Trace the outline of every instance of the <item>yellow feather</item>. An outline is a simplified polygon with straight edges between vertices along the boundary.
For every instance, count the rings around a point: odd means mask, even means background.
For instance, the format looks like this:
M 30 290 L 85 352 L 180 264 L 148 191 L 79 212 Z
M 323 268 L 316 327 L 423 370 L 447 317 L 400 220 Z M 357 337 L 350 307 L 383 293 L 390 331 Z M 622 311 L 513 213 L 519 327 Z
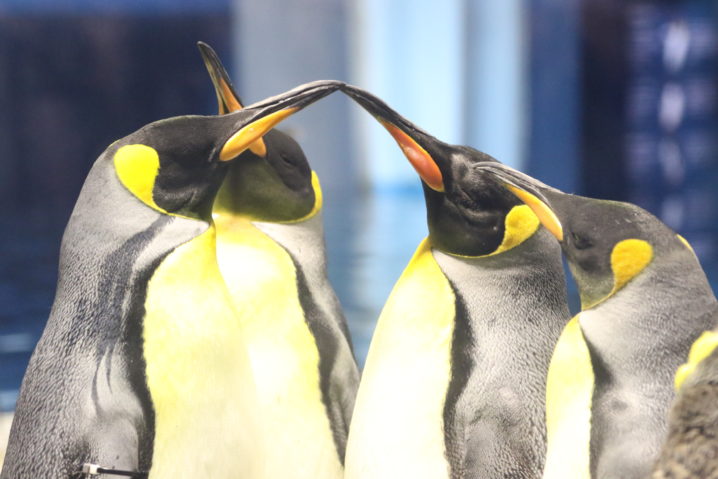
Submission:
M 653 257 L 653 248 L 647 241 L 638 239 L 628 239 L 618 242 L 614 247 L 611 254 L 611 266 L 614 276 L 614 286 L 612 291 L 609 296 L 613 294 L 619 290 L 646 267 L 651 261 Z
M 130 145 L 126 145 L 118 149 L 114 156 L 114 164 L 117 175 L 123 185 L 139 199 L 144 203 L 154 209 L 164 213 L 168 213 L 156 204 L 152 194 L 157 174 L 160 166 L 159 157 L 157 151 L 148 146 L 140 144 L 134 144 Z
M 218 232 L 217 252 L 220 268 L 241 321 L 251 360 L 261 411 L 256 418 L 271 440 L 264 454 L 266 463 L 265 478 L 291 477 L 295 479 L 342 478 L 342 468 L 336 450 L 320 387 L 319 354 L 315 340 L 305 320 L 298 294 L 296 271 L 291 257 L 278 243 L 254 226 L 248 219 L 221 213 L 215 219 Z
M 215 253 L 215 231 L 211 226 L 206 232 L 177 248 L 160 264 L 148 284 L 143 333 L 147 381 L 155 412 L 155 429 L 153 463 L 149 479 L 166 479 L 179 477 L 246 478 L 259 477 L 258 452 L 262 439 L 254 422 L 256 405 L 253 379 L 241 328 L 218 269 Z
M 580 314 L 571 319 L 564 329 L 555 348 L 548 371 L 546 401 L 547 453 L 543 479 L 590 479 L 589 469 L 591 408 L 594 383 L 594 376 L 589 353 L 578 320 Z
M 454 328 L 455 300 L 452 288 L 433 257 L 429 241 L 425 239 L 419 247 L 394 288 L 381 314 L 373 337 L 358 394 L 347 448 L 346 479 L 393 479 L 399 477 L 418 479 L 440 479 L 450 477 L 444 449 L 443 412 L 446 391 L 450 380 L 451 347 Z
M 686 379 L 693 374 L 700 363 L 710 355 L 718 345 L 718 332 L 714 331 L 705 331 L 693 344 L 690 350 L 687 363 L 680 366 L 676 372 L 675 381 L 675 387 L 677 391 Z

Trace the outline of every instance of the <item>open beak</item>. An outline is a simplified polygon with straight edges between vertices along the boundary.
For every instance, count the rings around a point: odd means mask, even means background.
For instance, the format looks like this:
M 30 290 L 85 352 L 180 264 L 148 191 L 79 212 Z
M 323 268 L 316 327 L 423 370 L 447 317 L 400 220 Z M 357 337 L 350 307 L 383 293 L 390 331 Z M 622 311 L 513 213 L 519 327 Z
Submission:
M 443 192 L 444 188 L 443 176 L 436 162 L 433 158 L 420 143 L 439 142 L 434 138 L 401 116 L 380 99 L 365 90 L 345 84 L 342 91 L 352 98 L 373 116 L 390 133 L 421 178 L 428 186 L 436 191 Z
M 255 142 L 280 122 L 298 111 L 342 87 L 343 83 L 335 80 L 323 80 L 304 84 L 279 95 L 268 98 L 240 110 L 234 114 L 242 114 L 242 127 L 227 140 L 220 151 L 219 157 L 220 161 L 228 161 L 235 158 L 247 149 Z
M 559 242 L 563 240 L 563 227 L 548 197 L 563 193 L 540 182 L 512 168 L 500 163 L 486 162 L 477 167 L 486 171 L 493 176 L 510 191 L 528 206 L 530 207 L 547 230 L 553 234 Z
M 228 74 L 215 51 L 207 44 L 200 41 L 197 45 L 213 84 L 217 98 L 219 114 L 225 114 L 237 111 L 243 108 L 241 99 L 234 89 Z M 266 156 L 267 148 L 261 137 L 250 145 L 248 149 L 258 156 L 262 158 Z

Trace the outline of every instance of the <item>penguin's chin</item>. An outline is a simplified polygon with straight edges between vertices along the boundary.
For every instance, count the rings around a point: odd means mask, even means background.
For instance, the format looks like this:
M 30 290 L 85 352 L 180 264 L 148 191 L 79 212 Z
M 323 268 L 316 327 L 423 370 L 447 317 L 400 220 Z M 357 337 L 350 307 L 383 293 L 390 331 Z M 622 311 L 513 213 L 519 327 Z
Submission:
M 569 267 L 578 287 L 582 310 L 590 309 L 599 305 L 611 296 L 613 289 L 613 278 L 604 279 L 591 277 L 582 272 L 577 271 L 576 268 L 569 263 Z

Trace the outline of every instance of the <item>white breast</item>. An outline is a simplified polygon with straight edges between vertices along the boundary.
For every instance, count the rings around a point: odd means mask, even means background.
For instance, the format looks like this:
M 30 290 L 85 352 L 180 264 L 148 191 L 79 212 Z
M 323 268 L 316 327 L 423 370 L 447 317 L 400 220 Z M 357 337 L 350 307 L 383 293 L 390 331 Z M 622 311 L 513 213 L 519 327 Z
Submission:
M 357 398 L 348 441 L 345 477 L 349 479 L 383 478 L 440 479 L 449 477 L 449 466 L 445 456 L 443 417 L 445 396 L 450 379 L 450 361 L 452 337 L 454 325 L 454 296 L 449 284 L 433 258 L 430 247 L 425 239 L 392 292 L 379 320 L 371 345 Z

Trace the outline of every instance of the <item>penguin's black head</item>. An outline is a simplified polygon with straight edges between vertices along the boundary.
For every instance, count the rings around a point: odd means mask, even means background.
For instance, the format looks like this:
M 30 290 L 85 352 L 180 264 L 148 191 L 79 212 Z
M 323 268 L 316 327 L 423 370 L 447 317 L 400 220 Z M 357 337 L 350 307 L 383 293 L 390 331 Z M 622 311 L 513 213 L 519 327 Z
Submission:
M 511 194 L 490 174 L 477 168 L 484 163 L 499 163 L 490 156 L 469 147 L 450 145 L 442 142 L 420 129 L 394 111 L 380 99 L 357 87 L 346 86 L 341 89 L 371 114 L 389 131 L 421 178 L 425 196 L 430 239 L 433 246 L 450 254 L 473 257 L 493 254 L 508 250 L 529 238 L 537 230 L 539 223 L 534 214 Z
M 280 121 L 313 102 L 339 88 L 340 82 L 325 81 L 306 84 L 231 114 L 220 116 L 189 116 L 166 119 L 148 125 L 111 146 L 115 171 L 123 185 L 144 204 L 165 214 L 188 216 L 208 221 L 211 217 L 211 210 L 218 188 L 225 176 L 228 163 L 239 156 Z
M 611 296 L 646 269 L 656 256 L 667 257 L 677 254 L 683 257 L 690 248 L 684 240 L 654 216 L 636 205 L 620 202 L 594 199 L 560 192 L 506 166 L 495 164 L 482 167 L 485 171 L 491 171 L 511 191 L 533 209 L 542 223 L 559 241 L 578 286 L 583 310 L 591 308 Z
M 229 170 L 220 190 L 215 205 L 215 211 L 225 210 L 256 220 L 274 222 L 294 222 L 311 216 L 321 208 L 321 190 L 316 175 L 312 170 L 299 144 L 288 135 L 276 130 L 271 130 L 263 137 L 258 139 L 229 166 Z M 212 48 L 199 41 L 198 46 L 215 88 L 220 114 L 224 114 L 243 110 L 242 101 L 235 91 L 226 70 Z

